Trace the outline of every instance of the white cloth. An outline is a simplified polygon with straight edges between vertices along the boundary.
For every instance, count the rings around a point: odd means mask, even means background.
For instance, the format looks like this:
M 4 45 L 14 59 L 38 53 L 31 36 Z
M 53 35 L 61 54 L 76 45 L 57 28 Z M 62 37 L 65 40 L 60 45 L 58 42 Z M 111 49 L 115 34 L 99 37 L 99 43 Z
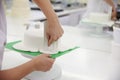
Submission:
M 6 22 L 5 15 L 2 5 L 2 0 L 0 0 L 0 68 L 1 70 L 2 59 L 3 57 L 4 47 L 6 40 Z

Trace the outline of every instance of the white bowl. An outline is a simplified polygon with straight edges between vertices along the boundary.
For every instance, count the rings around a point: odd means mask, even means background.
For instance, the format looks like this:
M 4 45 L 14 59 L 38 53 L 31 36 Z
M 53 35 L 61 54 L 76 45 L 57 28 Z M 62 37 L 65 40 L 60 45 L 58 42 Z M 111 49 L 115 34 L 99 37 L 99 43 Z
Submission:
M 115 43 L 116 43 L 120 44 L 120 28 L 114 27 L 113 28 L 114 30 L 113 35 Z

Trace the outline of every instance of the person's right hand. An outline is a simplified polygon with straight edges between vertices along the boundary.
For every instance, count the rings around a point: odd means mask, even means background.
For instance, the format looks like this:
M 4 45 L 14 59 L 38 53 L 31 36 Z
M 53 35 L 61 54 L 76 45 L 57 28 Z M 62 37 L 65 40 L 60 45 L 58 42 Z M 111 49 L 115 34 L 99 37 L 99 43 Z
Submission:
M 50 58 L 50 55 L 48 54 L 42 54 L 38 56 L 32 59 L 34 60 L 30 61 L 32 62 L 34 66 L 34 70 L 39 71 L 43 71 L 43 72 L 47 71 L 51 69 L 54 62 L 54 59 Z
M 112 18 L 113 21 L 117 20 L 117 10 L 115 9 L 113 9 L 111 18 Z
M 58 40 L 63 34 L 64 33 L 63 29 L 60 24 L 57 17 L 54 19 L 54 18 L 47 21 L 46 34 L 48 41 L 48 46 L 50 46 L 53 42 Z

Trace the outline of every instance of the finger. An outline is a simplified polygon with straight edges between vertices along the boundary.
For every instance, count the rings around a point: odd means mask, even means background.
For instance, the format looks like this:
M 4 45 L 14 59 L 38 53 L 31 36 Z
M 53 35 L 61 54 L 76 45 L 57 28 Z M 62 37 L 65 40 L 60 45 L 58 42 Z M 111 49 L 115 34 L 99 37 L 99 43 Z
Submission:
M 48 41 L 48 46 L 50 46 L 53 41 L 52 37 L 50 37 L 50 39 Z
M 50 70 L 52 67 L 52 65 L 47 65 L 45 72 Z
M 47 64 L 50 68 L 51 67 L 53 66 L 55 61 L 53 60 L 50 61 L 49 59 L 49 63 Z
M 49 58 L 51 58 L 51 55 L 49 54 L 45 55 Z
M 60 37 L 59 37 L 54 41 L 58 41 Z
M 51 54 L 46 54 L 44 53 L 45 56 L 51 59 L 53 59 L 53 61 L 56 59 L 51 58 Z
M 61 39 L 62 35 L 61 35 L 55 40 L 58 41 Z
M 46 57 L 50 57 L 50 54 L 48 54 L 44 53 L 44 54 Z
M 49 68 L 49 65 L 46 65 L 44 68 L 43 72 L 46 72 L 50 70 L 51 69 L 51 65 Z
M 62 37 L 63 34 L 61 34 L 59 38 Z
M 62 34 L 64 34 L 64 30 L 62 30 Z
M 48 41 L 50 38 L 50 36 L 48 35 L 46 35 Z
M 64 32 L 63 27 L 61 30 L 62 35 Z
M 51 45 L 52 41 L 52 37 L 49 35 L 47 35 L 47 39 L 48 41 L 47 42 L 49 47 Z
M 62 37 L 64 33 L 63 29 L 60 33 L 58 38 Z
M 116 21 L 116 18 L 112 18 L 112 21 Z

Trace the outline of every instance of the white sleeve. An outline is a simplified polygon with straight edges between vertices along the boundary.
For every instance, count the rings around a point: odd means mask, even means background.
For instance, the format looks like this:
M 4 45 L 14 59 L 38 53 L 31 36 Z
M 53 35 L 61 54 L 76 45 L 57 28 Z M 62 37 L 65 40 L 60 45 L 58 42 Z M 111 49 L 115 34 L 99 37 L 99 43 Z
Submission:
M 0 44 L 0 70 L 1 70 L 3 57 L 4 46 L 1 46 Z

